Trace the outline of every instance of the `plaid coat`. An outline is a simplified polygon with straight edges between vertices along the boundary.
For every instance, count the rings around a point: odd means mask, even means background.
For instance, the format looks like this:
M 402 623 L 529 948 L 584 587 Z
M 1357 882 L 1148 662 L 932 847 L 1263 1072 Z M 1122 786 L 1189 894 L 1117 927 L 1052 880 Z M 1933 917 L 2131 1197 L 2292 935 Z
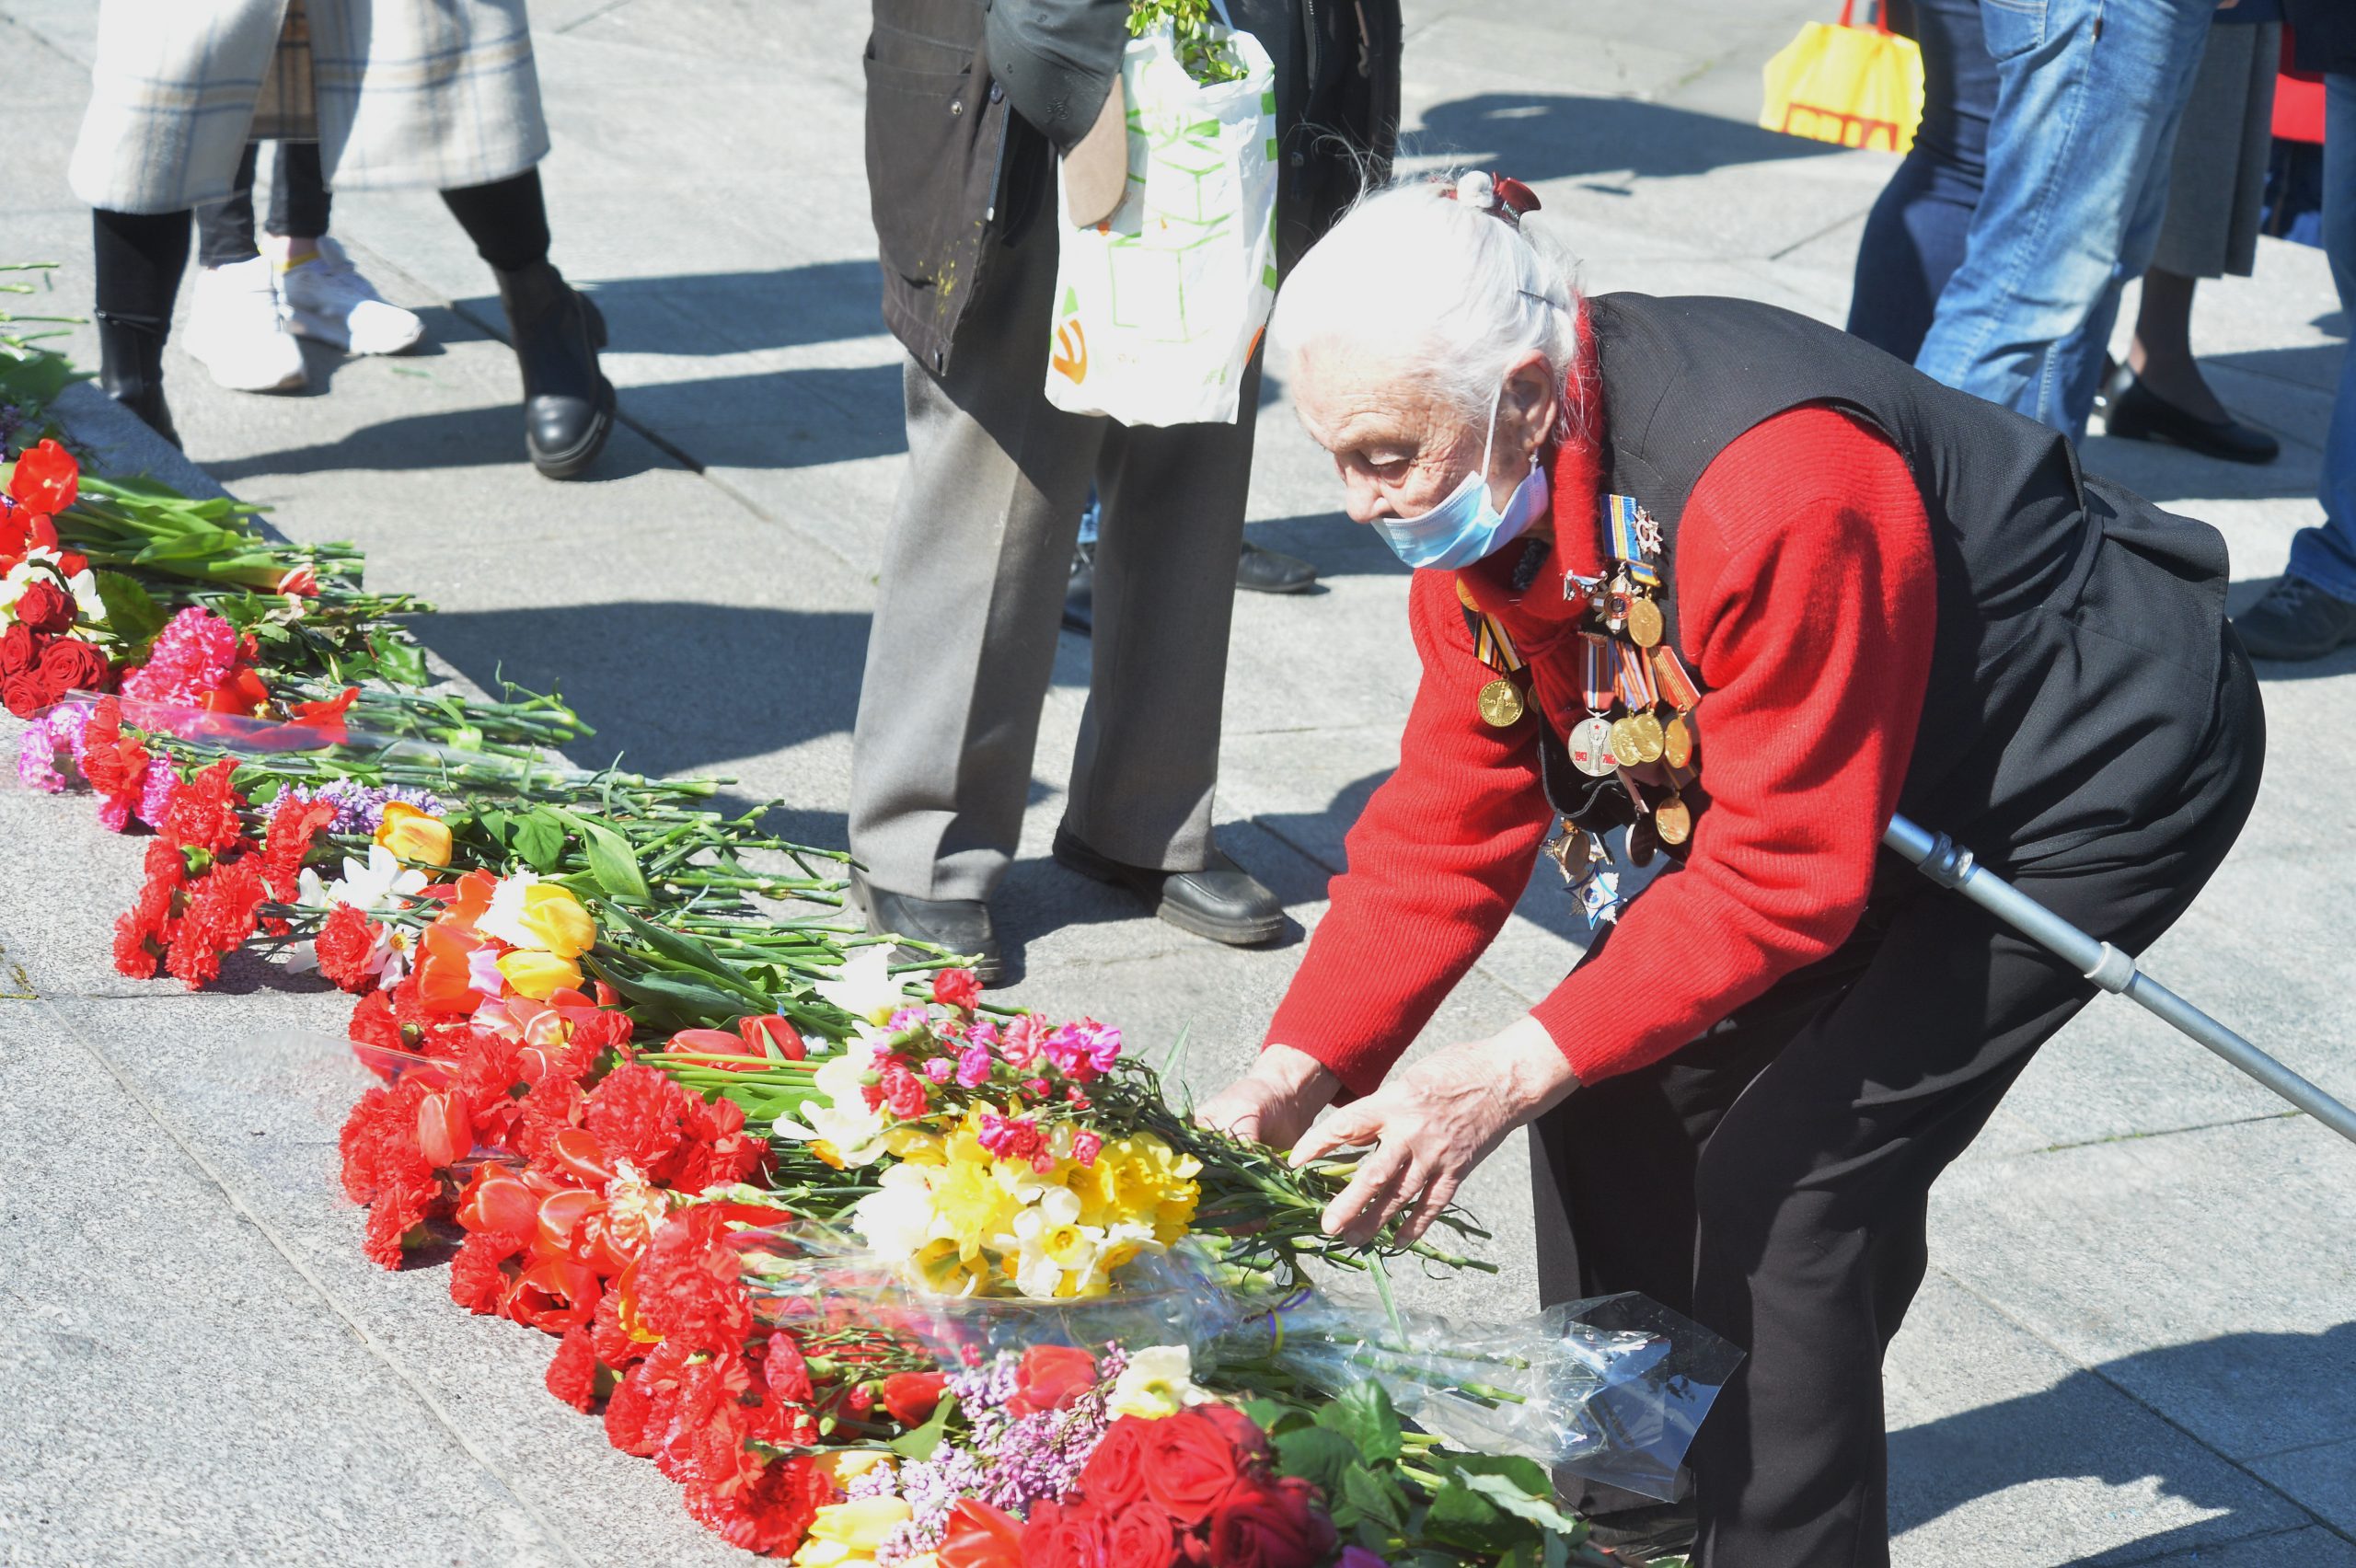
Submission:
M 317 137 L 330 188 L 461 188 L 502 179 L 535 165 L 549 150 L 524 0 L 101 0 L 94 91 L 71 162 L 75 193 L 94 207 L 131 213 L 170 213 L 227 197 L 248 136 Z

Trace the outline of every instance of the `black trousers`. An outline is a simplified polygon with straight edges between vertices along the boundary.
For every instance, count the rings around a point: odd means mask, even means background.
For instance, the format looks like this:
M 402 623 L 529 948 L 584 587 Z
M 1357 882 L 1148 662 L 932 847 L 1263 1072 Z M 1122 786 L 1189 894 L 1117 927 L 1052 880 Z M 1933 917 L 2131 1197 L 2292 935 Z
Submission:
M 266 221 L 268 233 L 274 236 L 316 239 L 329 233 L 332 200 L 326 187 L 317 142 L 275 142 L 272 192 Z M 257 257 L 253 190 L 258 172 L 257 144 L 248 144 L 231 197 L 197 210 L 198 258 L 202 266 L 215 268 L 251 260 Z
M 2060 962 L 1885 853 L 1876 894 L 1852 940 L 1658 1065 L 1581 1089 L 1532 1129 L 1540 1281 L 1547 1303 L 1634 1289 L 1684 1312 L 1746 1349 L 1748 1358 L 1703 1425 L 1692 1456 L 1703 1568 L 1881 1568 L 1888 1562 L 1881 1361 L 1927 1268 L 1926 1212 L 1931 1183 L 1976 1136 L 2036 1050 L 2095 995 L 2094 986 Z M 2213 712 L 2186 715 L 2185 773 L 2151 793 L 2136 820 L 2086 844 L 2003 868 L 2030 897 L 2130 952 L 2141 951 L 2186 909 L 2229 849 L 2255 799 L 2263 755 L 2263 715 L 2247 659 L 2228 628 Z M 1577 1502 L 1593 1513 L 1644 1500 L 1598 1489 Z M 1973 847 L 1972 823 L 1932 823 Z

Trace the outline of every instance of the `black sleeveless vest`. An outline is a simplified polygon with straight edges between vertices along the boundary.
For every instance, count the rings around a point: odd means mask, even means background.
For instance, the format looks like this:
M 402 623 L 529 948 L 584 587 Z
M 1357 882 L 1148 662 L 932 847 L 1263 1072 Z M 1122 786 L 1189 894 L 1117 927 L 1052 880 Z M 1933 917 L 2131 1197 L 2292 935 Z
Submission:
M 1775 306 L 1727 297 L 1657 298 L 1624 293 L 1590 299 L 1589 320 L 1599 361 L 1604 490 L 1634 497 L 1662 525 L 1665 631 L 1698 677 L 1705 674 L 1680 632 L 1674 568 L 1677 526 L 1693 485 L 1724 447 L 1769 417 L 1803 404 L 1831 404 L 1877 427 L 1905 458 L 1922 493 L 1935 562 L 1937 622 L 1926 696 L 1899 810 L 1944 828 L 1977 822 L 2013 843 L 2066 828 L 2058 802 L 2094 768 L 2122 762 L 2158 720 L 2216 685 L 2227 568 L 2223 540 L 2214 530 L 2081 475 L 2072 444 L 2052 428 L 1941 384 L 1847 333 Z M 1702 789 L 1709 782 L 1710 736 L 1706 695 L 1698 710 Z M 2108 544 L 2117 559 L 2091 591 Z M 2169 765 L 2156 751 L 2140 759 L 2146 769 Z

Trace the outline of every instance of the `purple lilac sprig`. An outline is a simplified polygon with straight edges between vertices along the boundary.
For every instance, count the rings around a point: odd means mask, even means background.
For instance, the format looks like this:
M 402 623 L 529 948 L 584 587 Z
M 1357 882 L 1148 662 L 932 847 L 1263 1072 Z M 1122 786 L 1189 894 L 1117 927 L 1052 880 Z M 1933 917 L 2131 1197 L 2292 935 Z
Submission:
M 897 1495 L 909 1504 L 913 1513 L 877 1551 L 877 1563 L 888 1568 L 940 1549 L 956 1501 L 971 1496 L 1022 1518 L 1035 1503 L 1070 1493 L 1111 1423 L 1105 1392 L 1126 1365 L 1126 1355 L 1115 1345 L 1098 1357 L 1099 1384 L 1068 1409 L 1015 1415 L 1006 1408 L 1018 1388 L 1016 1355 L 1006 1351 L 987 1366 L 950 1375 L 947 1386 L 971 1426 L 964 1445 L 943 1443 L 930 1459 L 904 1463 L 894 1475 L 878 1469 L 860 1478 L 850 1490 L 852 1495 Z
M 444 815 L 446 808 L 440 799 L 422 788 L 369 785 L 352 778 L 338 778 L 317 788 L 300 784 L 289 785 L 287 793 L 297 801 L 321 801 L 335 805 L 338 813 L 327 829 L 330 834 L 373 836 L 380 825 L 386 805 L 394 801 L 408 804 L 434 816 Z

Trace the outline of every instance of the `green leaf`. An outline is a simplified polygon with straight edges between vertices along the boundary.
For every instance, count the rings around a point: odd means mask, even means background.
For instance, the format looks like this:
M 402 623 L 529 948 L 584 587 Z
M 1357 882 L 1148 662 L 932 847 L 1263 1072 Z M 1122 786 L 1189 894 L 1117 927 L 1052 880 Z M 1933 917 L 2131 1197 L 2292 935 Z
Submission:
M 1322 1425 L 1313 1425 L 1278 1435 L 1274 1442 L 1280 1473 L 1306 1480 L 1330 1496 L 1342 1496 L 1346 1471 L 1361 1467 L 1359 1450 L 1350 1438 Z
M 109 628 L 126 646 L 135 647 L 150 640 L 168 619 L 167 613 L 138 582 L 121 573 L 108 571 L 96 573 L 96 587 L 106 611 Z
M 1352 1466 L 1343 1473 L 1341 1494 L 1344 1505 L 1394 1532 L 1403 1527 L 1406 1510 L 1404 1498 L 1395 1482 L 1363 1466 Z
M 909 1460 L 921 1461 L 930 1459 L 944 1437 L 950 1417 L 956 1402 L 953 1395 L 944 1394 L 931 1415 L 922 1426 L 907 1432 L 887 1444 L 894 1452 Z
M 603 891 L 612 897 L 646 901 L 650 894 L 633 848 L 622 836 L 593 819 L 564 812 L 561 818 L 582 835 L 590 870 Z
M 1467 1488 L 1491 1500 L 1506 1512 L 1574 1542 L 1585 1539 L 1587 1525 L 1561 1512 L 1551 1500 L 1551 1485 L 1543 1494 L 1533 1494 L 1507 1474 L 1463 1469 L 1457 1479 Z
M 625 974 L 594 959 L 589 962 L 594 972 L 606 980 L 633 1002 L 644 1004 L 678 1027 L 724 1027 L 744 1010 L 740 1000 L 728 993 L 702 984 L 657 972 Z
M 394 684 L 410 686 L 422 686 L 428 683 L 422 651 L 413 644 L 388 634 L 371 637 L 368 643 L 380 674 Z
M 533 870 L 544 874 L 553 871 L 562 859 L 566 836 L 561 823 L 554 813 L 543 808 L 537 808 L 516 818 L 512 844 Z
M 1527 1524 L 1500 1511 L 1488 1498 L 1453 1479 L 1442 1487 L 1425 1514 L 1424 1535 L 1434 1543 L 1500 1553 L 1532 1533 Z
M 1353 1443 L 1369 1464 L 1380 1466 L 1397 1462 L 1402 1451 L 1401 1424 L 1392 1403 L 1379 1384 L 1369 1379 L 1350 1385 L 1338 1398 L 1320 1411 L 1315 1418 L 1320 1426 L 1336 1432 Z

